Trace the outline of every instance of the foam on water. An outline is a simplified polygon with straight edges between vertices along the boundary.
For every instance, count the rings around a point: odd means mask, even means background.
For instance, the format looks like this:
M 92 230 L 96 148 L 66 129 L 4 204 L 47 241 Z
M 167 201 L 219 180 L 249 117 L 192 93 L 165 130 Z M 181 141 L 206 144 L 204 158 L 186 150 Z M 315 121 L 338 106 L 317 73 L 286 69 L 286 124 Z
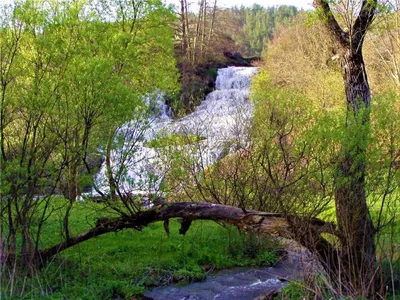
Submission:
M 154 116 L 148 122 L 146 130 L 137 130 L 145 125 L 133 121 L 126 124 L 119 129 L 120 134 L 127 137 L 120 149 L 112 152 L 111 157 L 111 164 L 114 171 L 124 168 L 125 173 L 119 184 L 124 191 L 141 193 L 145 191 L 152 192 L 156 191 L 159 183 L 162 179 L 164 170 L 160 153 L 152 148 L 146 147 L 146 142 L 150 141 L 160 135 L 179 134 L 200 136 L 205 139 L 198 144 L 198 155 L 204 167 L 213 163 L 220 157 L 223 150 L 230 141 L 240 139 L 246 134 L 246 130 L 252 115 L 252 104 L 249 100 L 251 77 L 256 74 L 258 69 L 253 67 L 230 67 L 217 70 L 216 90 L 210 93 L 194 112 L 180 119 L 174 121 L 171 117 L 170 111 L 161 93 L 156 97 L 150 97 L 146 98 L 147 103 L 154 107 Z M 96 185 L 104 192 L 108 192 L 105 167 L 104 164 L 96 178 Z

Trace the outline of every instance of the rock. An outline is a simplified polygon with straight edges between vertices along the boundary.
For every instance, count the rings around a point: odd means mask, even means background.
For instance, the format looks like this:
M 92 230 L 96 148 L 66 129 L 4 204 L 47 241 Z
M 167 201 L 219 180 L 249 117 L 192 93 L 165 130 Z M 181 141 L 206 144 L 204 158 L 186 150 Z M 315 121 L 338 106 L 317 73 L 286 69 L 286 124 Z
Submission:
M 260 58 L 258 57 L 244 58 L 240 53 L 236 52 L 237 53 L 232 53 L 228 51 L 227 51 L 223 53 L 226 58 L 228 59 L 227 64 L 229 66 L 248 67 L 252 66 L 254 63 L 260 60 Z
M 290 269 L 291 273 L 290 279 L 294 279 L 305 280 L 314 274 L 323 272 L 323 268 L 321 264 L 318 260 L 316 256 L 312 254 L 309 250 L 303 247 L 298 243 L 292 240 L 284 238 L 277 238 L 283 246 L 286 252 L 286 254 L 282 260 L 281 264 L 288 267 L 288 272 Z M 277 279 L 286 278 L 282 276 Z

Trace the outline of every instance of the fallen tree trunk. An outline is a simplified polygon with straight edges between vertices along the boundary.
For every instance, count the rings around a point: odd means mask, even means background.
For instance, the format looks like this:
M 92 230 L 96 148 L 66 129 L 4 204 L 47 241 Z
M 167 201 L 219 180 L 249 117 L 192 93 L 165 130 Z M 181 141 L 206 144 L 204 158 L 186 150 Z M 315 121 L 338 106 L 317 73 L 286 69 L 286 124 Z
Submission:
M 317 251 L 323 253 L 333 250 L 330 245 L 321 237 L 321 233 L 327 232 L 333 234 L 335 229 L 333 224 L 316 219 L 308 219 L 304 217 L 290 217 L 275 213 L 268 213 L 253 211 L 244 211 L 240 208 L 217 204 L 184 202 L 167 204 L 140 212 L 131 216 L 126 216 L 110 219 L 103 218 L 98 220 L 95 227 L 85 232 L 44 250 L 40 250 L 38 254 L 39 259 L 43 262 L 64 250 L 95 237 L 108 233 L 130 228 L 139 230 L 151 223 L 159 221 L 165 221 L 164 226 L 168 234 L 168 220 L 174 218 L 182 218 L 180 233 L 185 234 L 189 228 L 192 221 L 197 220 L 210 220 L 222 222 L 236 226 L 247 231 L 258 232 L 262 234 L 284 237 L 295 240 L 312 251 Z

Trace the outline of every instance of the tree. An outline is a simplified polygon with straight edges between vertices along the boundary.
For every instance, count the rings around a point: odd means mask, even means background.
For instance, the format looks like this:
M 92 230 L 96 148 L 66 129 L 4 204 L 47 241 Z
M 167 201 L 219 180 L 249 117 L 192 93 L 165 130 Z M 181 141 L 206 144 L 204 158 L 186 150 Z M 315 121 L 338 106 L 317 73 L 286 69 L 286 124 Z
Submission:
M 0 17 L 0 33 L 1 133 L 0 232 L 5 241 L 9 262 L 21 262 L 26 266 L 34 267 L 41 242 L 41 232 L 44 223 L 54 211 L 52 195 L 62 193 L 70 200 L 65 211 L 62 233 L 64 240 L 70 240 L 69 213 L 84 186 L 93 183 L 93 177 L 99 166 L 94 166 L 90 161 L 99 156 L 99 149 L 105 149 L 104 153 L 111 153 L 118 128 L 138 115 L 145 118 L 146 105 L 143 96 L 158 89 L 173 92 L 177 91 L 177 75 L 173 51 L 173 12 L 159 1 L 103 1 L 94 8 L 94 1 L 32 1 L 28 0 L 13 4 Z
M 288 23 L 292 18 L 298 14 L 297 8 L 293 6 L 288 6 L 284 5 L 276 7 L 270 7 L 266 8 L 255 3 L 252 7 L 242 7 L 239 9 L 231 9 L 233 19 L 238 19 L 241 25 L 239 28 L 235 28 L 236 32 L 233 32 L 233 36 L 244 55 L 256 55 L 260 56 L 269 41 L 273 38 L 277 25 Z
M 350 295 L 354 297 L 372 292 L 376 277 L 380 277 L 382 292 L 388 283 L 388 275 L 378 276 L 382 270 L 377 267 L 392 261 L 391 257 L 392 249 L 398 249 L 397 241 L 390 240 L 396 235 L 394 222 L 399 219 L 395 208 L 398 203 L 399 172 L 398 157 L 399 153 L 398 116 L 398 95 L 394 86 L 389 86 L 389 75 L 386 81 L 380 80 L 381 85 L 387 84 L 385 90 L 379 89 L 375 81 L 372 85 L 374 96 L 368 116 L 368 139 L 360 139 L 360 130 L 364 129 L 356 123 L 355 116 L 348 108 L 342 76 L 342 69 L 336 44 L 328 38 L 329 32 L 324 19 L 320 20 L 318 11 L 298 16 L 290 26 L 280 28 L 264 56 L 265 63 L 261 65 L 259 74 L 253 81 L 253 98 L 256 104 L 254 124 L 258 126 L 258 143 L 265 154 L 264 159 L 267 172 L 261 173 L 269 187 L 277 186 L 277 192 L 278 212 L 283 213 L 314 217 L 341 222 L 343 217 L 335 212 L 335 196 L 344 183 L 337 163 L 342 161 L 343 152 L 356 142 L 366 143 L 364 188 L 369 211 L 368 216 L 375 226 L 374 235 L 378 262 L 370 279 L 365 272 L 363 279 L 367 288 L 363 289 L 351 282 L 342 257 L 346 251 L 342 246 L 343 232 L 339 230 L 327 239 L 332 249 L 324 241 L 322 249 L 310 244 L 302 243 L 319 256 L 328 274 L 333 293 L 339 295 Z M 377 31 L 375 25 L 379 26 L 382 16 L 380 14 L 373 27 L 374 31 L 366 39 L 366 46 L 373 40 L 381 40 L 387 33 L 383 31 Z M 295 224 L 298 237 L 307 234 L 307 224 Z M 376 59 L 373 64 L 366 62 L 369 75 L 373 74 L 376 78 L 379 71 L 374 68 L 377 64 Z M 303 179 L 290 187 L 293 178 L 300 178 L 303 172 Z M 365 266 L 373 264 L 365 259 Z M 352 213 L 357 212 L 357 208 L 352 207 Z M 386 62 L 380 62 L 379 70 Z M 290 176 L 285 180 L 287 169 Z M 326 251 L 319 251 L 327 246 Z
M 331 36 L 336 41 L 338 53 L 340 55 L 346 95 L 348 116 L 346 124 L 346 132 L 342 145 L 341 155 L 338 162 L 336 179 L 337 183 L 335 192 L 336 216 L 342 250 L 339 259 L 338 266 L 332 266 L 336 272 L 343 270 L 343 278 L 361 294 L 366 295 L 372 295 L 375 287 L 377 268 L 376 253 L 374 237 L 375 229 L 371 219 L 367 203 L 367 197 L 365 187 L 366 165 L 366 153 L 369 136 L 369 118 L 371 102 L 371 95 L 362 50 L 367 31 L 374 19 L 378 4 L 377 0 L 365 0 L 359 3 L 360 7 L 357 15 L 353 15 L 354 11 L 349 11 L 346 19 L 348 28 L 344 30 L 338 22 L 328 1 L 321 0 L 315 0 L 314 4 L 320 13 Z M 350 0 L 351 7 L 355 7 Z
M 188 46 L 188 24 L 187 1 L 185 0 L 180 0 L 180 7 L 181 5 L 180 11 L 181 31 L 182 31 L 181 48 L 181 52 L 185 57 Z

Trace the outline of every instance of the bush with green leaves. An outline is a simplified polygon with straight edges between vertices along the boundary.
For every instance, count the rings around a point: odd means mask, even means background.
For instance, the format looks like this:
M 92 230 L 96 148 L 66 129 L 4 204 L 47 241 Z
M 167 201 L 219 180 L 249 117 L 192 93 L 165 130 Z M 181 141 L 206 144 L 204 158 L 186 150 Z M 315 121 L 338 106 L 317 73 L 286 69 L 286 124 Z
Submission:
M 0 99 L 1 103 L 0 127 L 1 137 L 0 230 L 2 239 L 6 241 L 6 252 L 9 258 L 19 258 L 32 268 L 42 243 L 41 236 L 42 224 L 53 214 L 51 194 L 62 194 L 70 200 L 61 232 L 66 239 L 70 238 L 69 213 L 84 187 L 92 184 L 102 156 L 109 158 L 119 128 L 132 119 L 145 119 L 148 110 L 144 101 L 144 96 L 156 90 L 174 93 L 178 90 L 178 75 L 173 54 L 174 46 L 172 22 L 176 19 L 173 11 L 158 0 L 139 1 L 133 5 L 130 1 L 100 1 L 37 1 L 25 0 L 1 6 L 0 23 Z

